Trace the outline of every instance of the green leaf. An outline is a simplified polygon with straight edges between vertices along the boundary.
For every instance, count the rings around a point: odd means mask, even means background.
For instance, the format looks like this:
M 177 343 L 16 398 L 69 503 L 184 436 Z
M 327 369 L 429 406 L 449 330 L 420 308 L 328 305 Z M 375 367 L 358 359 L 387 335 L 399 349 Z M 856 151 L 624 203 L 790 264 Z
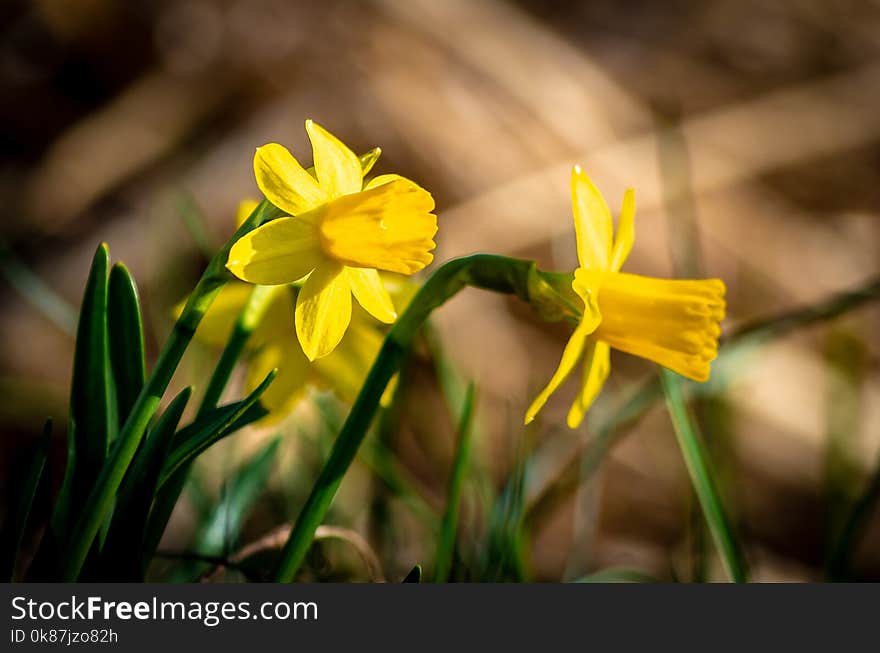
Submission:
M 120 487 L 111 525 L 102 555 L 102 580 L 127 581 L 142 580 L 146 562 L 141 554 L 150 511 L 158 484 L 160 473 L 172 444 L 176 429 L 192 392 L 192 387 L 187 387 L 175 397 L 153 427 L 135 456 Z
M 417 563 L 403 579 L 401 583 L 420 583 L 422 576 L 422 566 Z
M 52 420 L 48 419 L 45 424 L 41 436 L 38 441 L 22 486 L 16 493 L 18 498 L 8 531 L 9 539 L 6 543 L 6 547 L 2 570 L 3 578 L 13 581 L 21 546 L 26 530 L 35 498 L 41 483 L 45 475 L 46 465 L 52 430 Z
M 495 255 L 478 254 L 449 261 L 437 268 L 415 295 L 404 312 L 390 330 L 325 464 L 306 501 L 283 549 L 275 575 L 277 582 L 291 582 L 310 548 L 317 527 L 322 523 L 345 474 L 353 461 L 366 434 L 388 382 L 398 370 L 417 333 L 431 313 L 464 288 L 470 286 L 501 293 L 514 294 L 526 301 L 530 301 L 530 278 L 534 262 Z
M 71 386 L 68 456 L 65 478 L 52 520 L 53 530 L 59 535 L 66 532 L 70 525 L 70 511 L 85 502 L 106 458 L 109 442 L 115 430 L 115 407 L 109 368 L 109 344 L 107 320 L 109 250 L 106 244 L 101 244 L 95 254 L 82 301 L 78 323 Z
M 119 433 L 107 461 L 94 481 L 92 489 L 84 503 L 78 505 L 78 517 L 65 538 L 65 550 L 61 559 L 61 578 L 71 583 L 78 579 L 93 543 L 111 511 L 116 493 L 182 357 L 191 341 L 198 326 L 214 299 L 231 276 L 225 266 L 229 252 L 234 243 L 245 234 L 271 219 L 279 217 L 282 213 L 265 200 L 259 205 L 211 260 L 183 309 L 162 349 L 141 393 Z
M 238 539 L 246 517 L 266 486 L 272 469 L 280 440 L 276 438 L 254 456 L 247 460 L 228 482 L 223 487 L 221 499 L 209 516 L 199 527 L 192 550 L 199 555 L 210 556 L 228 555 Z M 208 567 L 203 563 L 190 561 L 180 568 L 171 580 L 179 582 L 188 582 L 197 579 Z
M 504 489 L 493 506 L 489 516 L 488 530 L 481 568 L 479 572 L 479 580 L 491 582 L 521 582 L 525 580 L 526 574 L 524 526 L 526 457 L 521 451 L 517 456 L 517 460 Z
M 880 459 L 877 460 L 874 470 L 867 481 L 863 490 L 845 514 L 845 519 L 839 534 L 835 539 L 826 564 L 826 571 L 828 579 L 832 581 L 846 581 L 850 579 L 850 565 L 857 548 L 865 534 L 880 501 Z
M 728 574 L 736 582 L 745 582 L 747 578 L 746 566 L 739 543 L 724 509 L 714 478 L 714 473 L 704 445 L 686 406 L 681 386 L 681 377 L 667 369 L 661 369 L 661 381 L 666 398 L 667 406 L 690 478 L 712 536 Z
M 457 444 L 449 484 L 447 499 L 447 507 L 443 519 L 438 539 L 435 563 L 434 582 L 448 582 L 455 546 L 461 495 L 468 464 L 474 411 L 474 386 L 472 382 L 468 387 L 464 401 L 464 405 L 458 428 Z
M 128 270 L 123 264 L 117 263 L 112 268 L 109 275 L 108 300 L 109 355 L 115 384 L 117 412 L 120 428 L 129 414 L 144 385 L 145 377 L 145 362 L 143 329 L 137 289 L 135 282 Z
M 255 390 L 248 395 L 244 400 L 218 408 L 208 413 L 180 431 L 175 438 L 175 444 L 164 465 L 160 477 L 159 486 L 163 485 L 179 468 L 195 458 L 216 442 L 246 425 L 268 414 L 264 408 L 257 403 L 260 397 L 275 377 L 276 371 L 272 370 Z
M 147 522 L 142 551 L 144 561 L 147 566 L 154 556 L 177 501 L 186 483 L 191 465 L 187 464 L 177 469 L 158 490 Z
M 76 329 L 77 317 L 76 309 L 57 293 L 54 289 L 38 276 L 13 253 L 5 242 L 0 241 L 0 273 L 19 294 L 67 335 L 74 337 Z

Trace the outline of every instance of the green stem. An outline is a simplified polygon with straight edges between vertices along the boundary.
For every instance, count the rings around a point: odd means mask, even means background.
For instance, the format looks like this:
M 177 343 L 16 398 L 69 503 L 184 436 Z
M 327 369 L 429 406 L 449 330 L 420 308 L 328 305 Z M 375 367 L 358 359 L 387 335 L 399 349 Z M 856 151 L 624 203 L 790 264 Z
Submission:
M 745 562 L 730 522 L 724 510 L 720 495 L 714 482 L 714 476 L 710 467 L 710 461 L 694 422 L 688 413 L 681 387 L 681 379 L 675 373 L 661 368 L 660 376 L 668 408 L 680 448 L 695 492 L 697 496 L 709 529 L 717 546 L 722 560 L 731 578 L 736 582 L 745 582 L 747 578 Z
M 493 255 L 479 254 L 450 261 L 438 268 L 417 293 L 407 308 L 389 332 L 362 388 L 334 444 L 332 451 L 296 521 L 282 552 L 281 559 L 276 572 L 276 579 L 281 582 L 289 582 L 293 580 L 313 540 L 315 531 L 325 518 L 334 497 L 364 438 L 386 386 L 400 365 L 419 328 L 433 311 L 468 285 L 501 293 L 514 294 L 527 301 L 537 289 L 534 262 Z
M 467 389 L 464 401 L 464 408 L 459 422 L 458 437 L 448 489 L 446 511 L 444 515 L 439 535 L 435 559 L 434 582 L 447 582 L 448 580 L 454 554 L 459 517 L 460 501 L 469 459 L 471 436 L 474 412 L 474 386 L 472 382 Z
M 250 337 L 266 311 L 277 291 L 283 287 L 277 286 L 254 286 L 247 300 L 238 317 L 210 379 L 197 415 L 197 419 L 217 406 L 232 373 Z
M 110 453 L 87 500 L 81 515 L 74 528 L 64 559 L 62 578 L 69 583 L 77 579 L 90 547 L 100 527 L 110 510 L 117 490 L 127 469 L 171 379 L 202 318 L 219 292 L 230 277 L 225 267 L 230 248 L 241 236 L 267 221 L 284 214 L 264 200 L 210 262 L 187 302 L 160 354 L 155 366 L 116 439 Z
M 202 417 L 217 406 L 232 373 L 246 345 L 249 338 L 260 321 L 275 294 L 283 286 L 254 286 L 234 325 L 229 337 L 210 379 L 195 419 Z M 152 557 L 170 518 L 174 508 L 187 482 L 192 466 L 191 461 L 178 468 L 162 486 L 156 497 L 151 511 L 144 548 L 144 556 L 148 559 Z

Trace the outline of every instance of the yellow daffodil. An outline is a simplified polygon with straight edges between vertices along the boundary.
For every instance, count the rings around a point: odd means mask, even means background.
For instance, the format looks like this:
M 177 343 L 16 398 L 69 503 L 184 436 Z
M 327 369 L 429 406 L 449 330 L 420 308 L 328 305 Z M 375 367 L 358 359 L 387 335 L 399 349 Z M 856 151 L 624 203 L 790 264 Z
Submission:
M 291 216 L 276 219 L 243 236 L 231 249 L 226 266 L 234 275 L 247 282 L 263 285 L 287 284 L 303 280 L 295 306 L 295 328 L 304 354 L 313 361 L 327 355 L 340 343 L 352 319 L 352 294 L 363 308 L 381 322 L 390 323 L 396 319 L 395 307 L 380 279 L 379 270 L 411 275 L 431 263 L 437 226 L 432 195 L 411 181 L 395 174 L 381 175 L 365 183 L 361 161 L 348 147 L 310 119 L 305 124 L 313 149 L 314 175 L 302 167 L 286 148 L 274 143 L 258 148 L 253 162 L 257 184 L 267 199 Z
M 584 360 L 581 389 L 568 414 L 567 422 L 570 428 L 576 428 L 599 393 L 610 371 L 610 347 L 648 359 L 696 381 L 706 381 L 709 377 L 711 361 L 716 357 L 721 322 L 725 313 L 725 286 L 721 280 L 664 280 L 619 272 L 630 251 L 634 240 L 635 197 L 631 189 L 625 193 L 616 235 L 612 242 L 612 216 L 604 198 L 581 168 L 575 165 L 571 181 L 573 209 L 579 265 L 571 287 L 583 303 L 583 316 L 565 348 L 558 368 L 546 387 L 533 402 L 525 415 L 525 424 L 531 422 L 550 396 L 570 374 L 580 360 Z
M 270 287 L 269 304 L 248 341 L 249 354 L 245 380 L 247 391 L 252 392 L 272 369 L 278 369 L 276 377 L 260 399 L 270 413 L 262 423 L 274 423 L 289 415 L 310 388 L 329 390 L 348 403 L 354 401 L 380 349 L 384 336 L 380 324 L 360 309 L 354 308 L 350 327 L 333 353 L 311 363 L 303 353 L 294 333 L 294 309 L 298 288 L 279 285 Z M 197 329 L 196 340 L 221 349 L 225 345 L 234 324 L 254 288 L 246 284 L 231 281 L 222 289 Z

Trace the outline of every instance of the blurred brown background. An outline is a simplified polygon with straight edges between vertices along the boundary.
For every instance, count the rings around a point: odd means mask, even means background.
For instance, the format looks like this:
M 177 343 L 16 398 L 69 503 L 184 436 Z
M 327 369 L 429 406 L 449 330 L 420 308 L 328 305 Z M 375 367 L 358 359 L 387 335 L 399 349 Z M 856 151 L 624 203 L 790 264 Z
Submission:
M 439 213 L 438 260 L 479 250 L 535 258 L 547 269 L 571 269 L 575 260 L 568 192 L 569 166 L 581 162 L 616 211 L 625 186 L 637 189 L 637 240 L 626 270 L 665 277 L 685 269 L 726 280 L 730 315 L 725 329 L 859 285 L 880 269 L 880 2 L 832 1 L 778 3 L 760 0 L 696 2 L 385 0 L 366 2 L 299 2 L 280 0 L 84 1 L 36 0 L 0 6 L 0 142 L 0 200 L 6 276 L 0 284 L 0 427 L 4 474 L 49 413 L 63 423 L 72 355 L 71 323 L 95 245 L 107 240 L 113 259 L 126 261 L 141 286 L 151 354 L 168 331 L 170 307 L 193 286 L 209 249 L 229 236 L 237 201 L 257 193 L 250 169 L 254 147 L 277 141 L 309 160 L 303 119 L 315 118 L 358 152 L 381 144 L 379 171 L 409 175 L 434 193 Z M 758 579 L 819 579 L 836 497 L 859 492 L 880 449 L 877 307 L 866 307 L 833 322 L 779 339 L 747 358 L 726 394 L 712 399 L 733 504 Z M 659 405 L 625 439 L 588 484 L 575 484 L 528 520 L 530 577 L 540 580 L 571 578 L 593 569 L 625 564 L 664 577 L 687 577 L 689 495 L 687 481 L 665 411 Z M 567 432 L 563 418 L 573 386 L 552 401 L 539 429 L 519 428 L 526 404 L 557 363 L 567 330 L 542 324 L 516 302 L 470 290 L 439 312 L 436 320 L 445 345 L 465 377 L 474 379 L 481 397 L 479 455 L 500 487 L 525 437 L 538 463 L 526 479 L 532 497 L 557 482 L 561 469 L 591 436 L 592 416 L 580 432 Z M 443 423 L 410 427 L 411 445 L 398 452 L 431 501 L 441 507 L 453 436 Z M 613 410 L 615 395 L 651 371 L 642 361 L 615 354 L 614 371 L 596 415 Z M 855 563 L 860 578 L 880 578 L 880 516 L 874 515 Z M 389 578 L 429 555 L 430 543 L 406 542 L 384 560 Z M 339 499 L 351 503 L 349 524 L 362 530 L 365 520 L 354 484 Z M 202 383 L 206 363 L 196 360 L 182 375 Z M 23 267 L 58 295 L 20 287 L 34 282 Z

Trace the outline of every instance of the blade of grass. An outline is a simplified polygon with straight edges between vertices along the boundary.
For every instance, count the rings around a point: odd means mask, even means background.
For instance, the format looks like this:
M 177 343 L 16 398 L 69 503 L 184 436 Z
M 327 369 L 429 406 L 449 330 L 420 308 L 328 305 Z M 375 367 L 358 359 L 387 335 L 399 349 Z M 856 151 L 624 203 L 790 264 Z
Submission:
M 477 580 L 487 582 L 523 582 L 526 578 L 525 543 L 524 532 L 525 500 L 526 454 L 523 444 L 517 451 L 514 467 L 504 488 L 496 500 L 489 514 L 488 531 Z
M 268 414 L 258 402 L 241 412 L 242 402 L 237 402 L 210 411 L 179 431 L 175 439 L 178 447 L 185 447 L 177 451 L 179 458 L 171 463 L 174 467 L 173 471 L 164 474 L 153 502 L 146 528 L 143 548 L 145 561 L 153 558 L 177 502 L 187 482 L 194 458 L 192 454 L 196 455 L 219 440 Z M 240 413 L 239 417 L 235 419 L 235 413 Z M 230 424 L 225 429 L 222 424 Z M 167 463 L 171 454 L 163 462 Z
M 667 405 L 681 451 L 704 516 L 723 563 L 731 579 L 736 582 L 747 582 L 746 566 L 739 543 L 725 511 L 714 480 L 714 473 L 699 434 L 686 406 L 681 386 L 681 378 L 673 372 L 662 368 L 660 375 Z
M 469 383 L 463 402 L 463 409 L 458 427 L 457 443 L 449 483 L 446 508 L 437 542 L 434 575 L 434 582 L 448 582 L 454 551 L 459 517 L 460 499 L 469 461 L 470 443 L 474 412 L 474 384 Z
M 423 326 L 423 337 L 431 356 L 437 381 L 443 396 L 452 421 L 459 419 L 463 412 L 465 399 L 467 394 L 467 384 L 444 348 L 438 333 L 430 321 Z M 496 497 L 492 478 L 486 466 L 482 464 L 477 452 L 472 458 L 469 469 L 470 483 L 474 490 L 474 495 L 478 502 L 478 514 L 483 515 L 488 514 Z M 471 440 L 476 443 L 485 442 L 482 428 L 479 420 L 475 419 L 471 429 Z
M 191 550 L 202 555 L 228 557 L 231 552 L 231 546 L 237 540 L 248 513 L 265 488 L 275 459 L 280 439 L 274 438 L 270 443 L 246 461 L 234 474 L 225 487 L 222 498 L 208 517 L 200 526 Z M 192 582 L 207 570 L 207 565 L 191 561 L 177 569 L 172 577 L 170 582 Z
M 286 288 L 277 286 L 254 286 L 235 323 L 207 386 L 198 414 L 199 417 L 216 407 L 236 365 L 242 354 L 248 341 L 254 330 L 261 320 L 277 292 Z
M 874 470 L 867 482 L 863 491 L 850 509 L 826 563 L 826 572 L 828 580 L 837 581 L 844 581 L 849 579 L 852 558 L 858 545 L 866 530 L 871 517 L 875 512 L 880 501 L 880 459 L 878 459 Z
M 117 438 L 106 463 L 101 470 L 75 524 L 63 556 L 62 578 L 67 581 L 77 580 L 92 543 L 112 506 L 114 496 L 168 385 L 201 320 L 216 296 L 230 277 L 225 266 L 231 246 L 245 234 L 273 218 L 280 217 L 284 213 L 264 200 L 211 260 L 175 324 L 142 391 L 139 395 Z
M 128 270 L 122 263 L 116 263 L 110 271 L 108 289 L 108 312 L 109 354 L 116 394 L 117 417 L 120 425 L 128 415 L 143 387 L 146 376 L 143 327 L 136 284 Z
M 45 424 L 41 435 L 36 445 L 22 488 L 17 492 L 18 498 L 8 531 L 9 538 L 3 564 L 2 577 L 12 583 L 20 554 L 22 544 L 35 499 L 42 481 L 45 475 L 46 464 L 52 431 L 52 420 L 48 419 Z
M 20 261 L 13 253 L 5 243 L 0 242 L 0 272 L 17 292 L 64 332 L 72 337 L 76 334 L 77 318 L 77 310 L 58 294 L 45 282 Z
M 181 192 L 175 197 L 175 205 L 183 223 L 199 250 L 206 259 L 210 260 L 216 247 L 206 227 L 206 221 L 193 196 L 189 193 Z
M 390 330 L 325 464 L 306 501 L 283 550 L 276 573 L 277 581 L 289 582 L 293 579 L 311 544 L 316 530 L 323 520 L 345 474 L 355 457 L 389 381 L 398 370 L 419 329 L 432 312 L 468 285 L 500 293 L 513 294 L 536 304 L 554 293 L 532 262 L 500 256 L 480 254 L 449 261 L 436 270 L 419 290 L 405 311 Z

